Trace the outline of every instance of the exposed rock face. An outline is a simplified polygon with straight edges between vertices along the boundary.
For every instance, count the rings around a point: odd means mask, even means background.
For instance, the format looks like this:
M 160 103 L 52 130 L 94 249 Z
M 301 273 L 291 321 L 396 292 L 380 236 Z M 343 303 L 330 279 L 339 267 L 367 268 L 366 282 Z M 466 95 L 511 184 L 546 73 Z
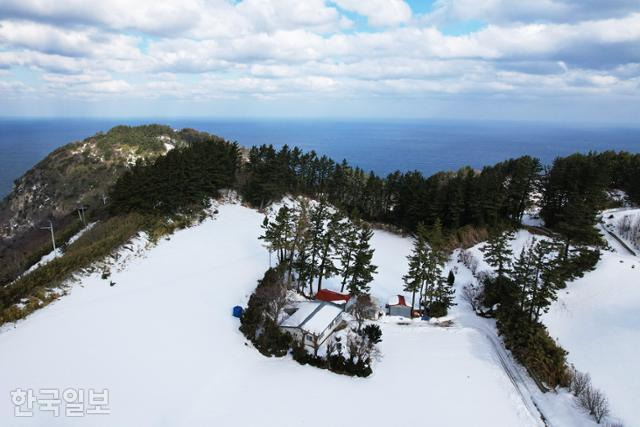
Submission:
M 118 126 L 105 133 L 100 133 L 83 141 L 71 143 L 57 149 L 17 180 L 12 192 L 0 204 L 0 239 L 11 239 L 31 228 L 36 227 L 49 217 L 62 217 L 74 212 L 79 204 L 90 205 L 103 204 L 109 188 L 124 171 L 128 165 L 135 163 L 138 159 L 150 159 L 164 154 L 180 143 L 177 133 L 169 127 L 156 125 L 135 127 Z
M 54 151 L 16 181 L 13 190 L 0 204 L 0 286 L 10 282 L 51 250 L 51 238 L 49 233 L 40 229 L 52 217 L 59 244 L 82 227 L 77 212 L 78 205 L 88 207 L 87 219 L 100 214 L 111 186 L 128 166 L 140 159 L 153 159 L 184 143 L 181 136 L 190 136 L 194 131 L 175 131 L 168 126 L 150 125 L 136 127 L 118 126 L 105 133 L 100 133 L 81 141 L 68 144 Z

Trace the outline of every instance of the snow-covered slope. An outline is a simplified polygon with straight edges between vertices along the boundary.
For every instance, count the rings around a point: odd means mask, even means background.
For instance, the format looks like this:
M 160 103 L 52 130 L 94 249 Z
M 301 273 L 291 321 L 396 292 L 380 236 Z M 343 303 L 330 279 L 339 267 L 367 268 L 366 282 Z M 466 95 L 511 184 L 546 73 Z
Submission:
M 604 251 L 595 271 L 587 273 L 584 277 L 568 284 L 567 288 L 559 294 L 559 299 L 543 319 L 551 334 L 559 340 L 560 345 L 569 351 L 568 360 L 574 364 L 578 370 L 589 373 L 595 386 L 602 389 L 608 396 L 613 414 L 623 419 L 627 426 L 640 425 L 640 367 L 638 353 L 640 342 L 640 258 L 633 256 L 609 235 L 604 234 L 614 251 Z
M 268 254 L 257 239 L 263 216 L 252 210 L 232 204 L 220 206 L 218 215 L 195 227 L 175 233 L 105 281 L 93 274 L 75 285 L 69 295 L 0 332 L 0 404 L 0 424 L 14 426 L 190 426 L 213 425 L 308 426 L 383 426 L 405 424 L 448 426 L 517 426 L 540 425 L 540 421 L 532 417 L 501 366 L 491 343 L 476 329 L 464 327 L 442 328 L 421 322 L 415 325 L 383 324 L 382 360 L 375 366 L 375 374 L 367 379 L 356 379 L 300 365 L 288 358 L 266 359 L 247 344 L 230 312 L 233 305 L 243 304 L 268 265 Z M 34 418 L 14 418 L 9 392 L 17 388 L 52 388 L 109 389 L 111 414 L 70 418 L 34 411 Z M 376 232 L 374 242 L 379 273 L 371 290 L 382 299 L 399 291 L 411 242 L 384 232 Z
M 567 288 L 559 292 L 558 299 L 542 319 L 550 333 L 569 354 L 567 358 L 579 371 L 590 373 L 594 387 L 601 389 L 607 396 L 611 407 L 612 415 L 623 420 L 627 426 L 640 425 L 640 412 L 637 407 L 640 394 L 640 368 L 638 364 L 638 346 L 640 342 L 640 258 L 633 256 L 618 242 L 603 230 L 603 234 L 612 250 L 602 252 L 602 257 L 595 270 L 575 281 L 568 283 Z M 533 238 L 542 239 L 524 230 L 519 230 L 511 244 L 515 255 Z M 484 261 L 480 249 L 482 244 L 468 250 L 479 260 L 478 271 L 492 269 Z M 612 223 L 622 215 L 633 214 L 638 211 L 618 210 L 603 213 L 605 221 L 612 213 L 615 217 L 608 220 Z

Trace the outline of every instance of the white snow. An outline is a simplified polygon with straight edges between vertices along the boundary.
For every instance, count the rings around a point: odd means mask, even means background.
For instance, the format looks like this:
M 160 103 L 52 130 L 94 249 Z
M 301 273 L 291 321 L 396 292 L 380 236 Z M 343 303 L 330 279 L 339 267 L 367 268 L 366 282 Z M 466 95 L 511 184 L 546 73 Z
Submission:
M 590 374 L 595 387 L 600 388 L 608 397 L 613 414 L 623 420 L 626 425 L 640 425 L 640 411 L 638 407 L 640 392 L 640 369 L 638 354 L 640 342 L 640 258 L 633 256 L 626 251 L 610 235 L 604 234 L 614 251 L 604 251 L 595 271 L 587 273 L 584 277 L 568 284 L 568 288 L 560 292 L 558 300 L 543 319 L 551 334 L 559 340 L 560 345 L 569 351 L 568 359 L 579 370 Z
M 23 275 L 29 273 L 42 266 L 48 263 L 54 259 L 62 255 L 63 251 L 59 247 L 54 251 L 52 251 L 45 255 L 36 263 L 29 268 Z M 95 226 L 96 222 L 92 222 L 78 232 L 74 235 L 67 241 L 67 245 L 71 244 L 77 240 L 85 233 Z
M 0 396 L 0 419 L 13 426 L 198 426 L 202 425 L 319 426 L 380 426 L 397 425 L 399 412 L 404 423 L 444 426 L 537 426 L 541 423 L 504 371 L 502 357 L 484 332 L 463 318 L 477 319 L 462 304 L 453 311 L 454 327 L 444 328 L 417 321 L 404 325 L 383 321 L 382 360 L 376 364 L 374 376 L 364 379 L 347 377 L 295 363 L 291 358 L 266 358 L 246 343 L 231 312 L 233 306 L 245 303 L 269 264 L 269 257 L 258 238 L 263 215 L 237 204 L 220 205 L 218 215 L 193 228 L 180 231 L 131 261 L 124 270 L 114 269 L 109 280 L 101 280 L 99 272 L 84 278 L 64 297 L 16 324 L 4 327 L 0 333 Z M 35 409 L 33 418 L 14 418 L 9 392 L 17 388 L 107 388 L 110 392 L 110 415 L 89 415 L 82 418 L 55 417 Z M 380 267 L 371 291 L 383 302 L 400 292 L 412 241 L 377 230 L 372 242 L 376 249 L 374 262 Z M 330 404 L 340 408 L 338 417 L 318 409 Z M 334 288 L 338 286 L 337 278 L 329 281 Z
M 296 328 L 299 327 L 308 332 L 318 335 L 322 334 L 330 325 L 335 318 L 343 311 L 341 307 L 324 302 L 312 301 L 299 301 L 292 304 L 293 307 L 296 307 L 296 311 L 290 316 L 284 319 L 279 326 Z
M 602 252 L 602 257 L 595 270 L 586 273 L 584 277 L 567 284 L 567 288 L 558 292 L 558 299 L 542 319 L 552 337 L 556 338 L 561 346 L 569 352 L 567 359 L 578 371 L 590 373 L 594 387 L 602 390 L 609 399 L 613 416 L 621 419 L 628 425 L 640 425 L 640 415 L 637 398 L 640 394 L 640 371 L 637 353 L 640 340 L 640 259 L 632 255 L 611 236 L 603 232 L 612 250 Z M 545 394 L 541 407 L 558 417 L 558 411 L 568 411 L 565 419 L 573 419 L 569 411 L 561 403 L 563 398 L 571 405 L 571 397 L 566 395 L 561 399 L 551 400 Z M 546 239 L 523 230 L 519 230 L 511 244 L 514 256 L 518 255 L 523 246 L 530 243 L 531 239 Z M 602 216 L 605 224 L 614 223 L 620 216 L 637 213 L 623 208 L 604 212 Z M 481 244 L 468 250 L 479 260 L 478 271 L 493 270 L 483 259 Z M 456 282 L 466 279 L 458 276 Z M 471 282 L 475 281 L 471 277 L 465 280 Z M 467 269 L 459 266 L 461 272 Z M 459 320 L 464 323 L 465 317 Z
M 314 334 L 318 335 L 322 334 L 336 317 L 342 313 L 342 309 L 336 306 L 329 304 L 322 304 L 321 308 L 309 319 L 307 320 L 303 326 L 304 329 Z
M 640 209 L 620 208 L 604 211 L 601 216 L 605 234 L 610 233 L 614 235 L 618 238 L 623 241 L 627 248 L 619 248 L 620 243 L 612 239 L 611 246 L 619 252 L 624 253 L 630 253 L 629 249 L 637 255 L 640 254 Z

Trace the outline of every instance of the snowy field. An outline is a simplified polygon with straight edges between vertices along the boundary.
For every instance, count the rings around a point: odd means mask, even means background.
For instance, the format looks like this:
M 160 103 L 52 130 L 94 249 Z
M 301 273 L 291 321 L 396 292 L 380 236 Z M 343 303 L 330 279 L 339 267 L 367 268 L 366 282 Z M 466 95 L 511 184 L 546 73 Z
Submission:
M 608 397 L 613 415 L 622 420 L 626 426 L 640 426 L 640 411 L 638 407 L 640 392 L 640 366 L 638 362 L 638 347 L 640 343 L 640 258 L 633 256 L 611 236 L 603 233 L 611 247 L 611 251 L 603 251 L 601 260 L 594 271 L 586 273 L 584 277 L 569 283 L 566 289 L 559 291 L 558 299 L 542 319 L 550 333 L 569 354 L 567 358 L 579 371 L 590 373 L 594 387 L 601 389 Z M 542 238 L 520 229 L 511 245 L 515 255 L 534 238 Z M 469 250 L 479 260 L 478 271 L 492 269 L 484 261 L 480 250 L 481 244 Z M 638 211 L 618 210 L 603 213 L 604 220 L 613 213 L 612 223 L 627 214 L 638 214 Z
M 640 258 L 632 255 L 610 236 L 604 233 L 613 251 L 604 251 L 595 271 L 587 273 L 584 277 L 568 284 L 567 288 L 559 294 L 559 299 L 543 319 L 550 332 L 569 353 L 568 359 L 578 370 L 590 373 L 594 385 L 604 391 L 609 399 L 613 414 L 622 419 L 626 426 L 640 426 L 640 368 L 638 352 L 640 348 Z
M 459 324 L 447 329 L 419 321 L 411 325 L 383 322 L 382 359 L 374 366 L 375 374 L 367 379 L 350 378 L 296 363 L 289 358 L 267 359 L 251 348 L 238 330 L 239 321 L 231 316 L 232 305 L 244 304 L 268 265 L 268 254 L 257 239 L 263 215 L 238 205 L 222 205 L 216 218 L 172 235 L 105 281 L 93 274 L 74 286 L 69 295 L 0 332 L 0 426 L 197 426 L 201 425 L 318 426 L 385 426 L 403 424 L 446 426 L 532 426 L 541 424 L 529 410 L 502 367 L 493 344 L 480 329 Z M 80 419 L 39 412 L 36 405 L 33 417 L 14 419 L 9 392 L 19 387 L 26 389 L 109 389 L 111 415 L 87 415 Z M 376 251 L 374 261 L 380 268 L 371 291 L 382 300 L 400 291 L 411 241 L 378 231 L 373 240 Z

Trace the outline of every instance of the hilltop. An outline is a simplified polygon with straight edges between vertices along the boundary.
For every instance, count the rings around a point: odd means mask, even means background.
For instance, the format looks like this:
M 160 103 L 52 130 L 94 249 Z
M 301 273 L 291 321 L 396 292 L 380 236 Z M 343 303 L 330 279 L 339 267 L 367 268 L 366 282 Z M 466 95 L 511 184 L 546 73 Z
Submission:
M 5 261 L 0 268 L 0 284 L 8 283 L 36 262 L 51 249 L 51 237 L 39 228 L 48 225 L 48 219 L 53 221 L 57 242 L 62 245 L 85 225 L 79 218 L 78 206 L 84 207 L 84 221 L 88 222 L 103 218 L 111 188 L 121 175 L 138 162 L 151 161 L 206 135 L 189 129 L 178 131 L 168 126 L 154 124 L 141 126 L 117 126 L 105 133 L 99 133 L 83 140 L 67 144 L 55 150 L 16 180 L 12 192 L 0 202 L 0 257 Z

